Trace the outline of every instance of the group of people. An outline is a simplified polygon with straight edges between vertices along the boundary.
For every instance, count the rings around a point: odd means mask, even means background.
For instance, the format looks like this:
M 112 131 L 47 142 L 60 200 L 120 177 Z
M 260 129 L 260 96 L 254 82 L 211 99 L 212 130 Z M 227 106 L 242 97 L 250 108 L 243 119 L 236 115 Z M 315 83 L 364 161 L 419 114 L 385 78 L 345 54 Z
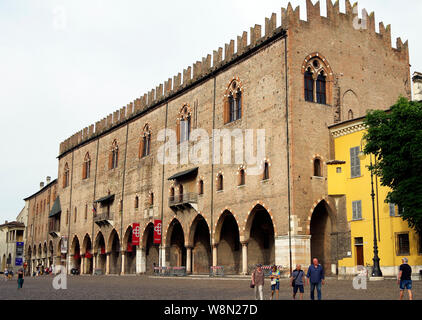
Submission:
M 37 276 L 46 275 L 52 274 L 53 270 L 52 266 L 48 267 L 45 267 L 41 265 L 38 265 L 36 269 L 36 271 L 34 271 L 32 275 L 33 277 Z
M 18 270 L 18 280 L 17 278 L 18 285 L 18 289 L 20 289 L 23 287 L 24 277 L 24 271 L 22 268 Z M 11 270 L 5 269 L 4 274 L 6 282 L 8 280 L 12 280 L 14 275 L 13 270 Z
M 315 300 L 315 288 L 317 292 L 318 301 L 322 299 L 322 287 L 325 283 L 325 278 L 324 271 L 321 265 L 319 264 L 318 259 L 315 258 L 312 265 L 308 269 L 306 276 L 304 271 L 301 269 L 301 265 L 297 265 L 295 270 L 291 273 L 289 282 L 292 288 L 292 296 L 294 300 L 299 292 L 299 299 L 303 301 L 304 288 L 307 283 L 310 287 L 310 292 L 311 300 Z M 255 270 L 252 274 L 251 287 L 255 289 L 255 296 L 256 300 L 264 300 L 264 295 L 263 288 L 265 280 L 265 274 L 260 263 L 258 264 Z M 275 294 L 277 301 L 279 298 L 281 271 L 275 266 L 273 266 L 270 274 L 271 284 L 271 300 L 273 300 Z
M 322 286 L 325 285 L 325 276 L 323 267 L 319 263 L 318 259 L 314 258 L 312 263 L 309 267 L 305 277 L 305 273 L 301 268 L 301 264 L 297 265 L 295 270 L 291 273 L 289 283 L 292 288 L 292 296 L 295 301 L 298 293 L 299 293 L 299 299 L 303 301 L 304 288 L 307 283 L 310 289 L 310 296 L 311 300 L 315 300 L 315 288 L 317 292 L 317 299 L 322 301 Z M 412 273 L 412 269 L 408 264 L 408 259 L 403 257 L 402 262 L 403 262 L 399 269 L 399 272 L 397 280 L 400 287 L 400 300 L 404 298 L 404 293 L 407 289 L 409 297 L 409 300 L 413 300 L 412 287 L 412 281 L 411 277 Z M 255 296 L 256 300 L 264 300 L 264 293 L 263 288 L 265 280 L 265 274 L 261 264 L 257 264 L 255 271 L 252 273 L 251 288 L 255 288 Z M 273 300 L 275 294 L 277 301 L 279 298 L 281 271 L 275 266 L 273 266 L 270 274 L 271 284 L 271 300 Z

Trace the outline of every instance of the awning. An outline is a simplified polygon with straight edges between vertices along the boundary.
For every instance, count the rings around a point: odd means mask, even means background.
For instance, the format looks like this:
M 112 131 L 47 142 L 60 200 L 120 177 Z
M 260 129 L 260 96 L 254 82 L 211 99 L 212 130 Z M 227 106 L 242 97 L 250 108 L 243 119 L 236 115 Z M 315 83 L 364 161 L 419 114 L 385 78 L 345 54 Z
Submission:
M 60 200 L 59 196 L 57 196 L 49 215 L 49 217 L 53 217 L 61 213 L 61 207 Z
M 93 202 L 96 203 L 102 203 L 100 204 L 110 202 L 114 200 L 115 195 L 114 194 L 112 195 L 108 195 L 99 199 Z
M 190 175 L 197 174 L 199 168 L 198 167 L 191 169 L 178 173 L 174 175 L 167 179 L 169 180 L 173 180 L 185 178 L 189 177 Z

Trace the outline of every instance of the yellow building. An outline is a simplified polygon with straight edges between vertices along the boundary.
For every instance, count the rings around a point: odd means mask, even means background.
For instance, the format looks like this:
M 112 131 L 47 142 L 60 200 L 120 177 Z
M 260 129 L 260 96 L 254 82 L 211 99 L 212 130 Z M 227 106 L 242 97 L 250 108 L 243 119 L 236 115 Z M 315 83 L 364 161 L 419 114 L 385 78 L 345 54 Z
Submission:
M 338 200 L 346 198 L 346 205 L 347 217 L 351 233 L 351 250 L 348 257 L 338 261 L 338 271 L 340 277 L 357 273 L 357 266 L 362 265 L 368 267 L 373 265 L 374 230 L 373 215 L 373 208 L 371 194 L 371 174 L 368 168 L 371 160 L 375 161 L 374 156 L 367 155 L 362 161 L 359 156 L 363 143 L 363 137 L 366 132 L 363 122 L 363 117 L 331 126 L 330 131 L 334 141 L 335 161 L 328 162 L 328 194 Z M 397 206 L 385 202 L 389 189 L 380 185 L 380 178 L 374 176 L 375 201 L 374 201 L 376 228 L 381 269 L 385 277 L 397 275 L 402 258 L 407 257 L 414 273 L 418 274 L 422 268 L 422 237 L 413 230 L 409 228 L 407 222 L 403 221 L 399 214 Z

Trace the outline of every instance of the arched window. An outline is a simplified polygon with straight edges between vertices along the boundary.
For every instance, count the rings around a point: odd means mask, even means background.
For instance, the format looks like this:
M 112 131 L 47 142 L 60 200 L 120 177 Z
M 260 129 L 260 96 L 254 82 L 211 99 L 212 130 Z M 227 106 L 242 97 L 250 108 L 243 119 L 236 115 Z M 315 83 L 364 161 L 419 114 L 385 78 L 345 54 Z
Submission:
M 219 174 L 217 178 L 217 191 L 222 191 L 224 186 L 223 183 L 223 175 L 221 174 Z
M 224 124 L 228 123 L 233 122 L 242 118 L 243 110 L 243 102 L 242 87 L 241 83 L 239 79 L 234 79 L 229 85 L 226 91 L 226 94 L 224 100 L 224 108 L 223 112 Z
M 305 101 L 311 102 L 315 102 L 319 104 L 331 104 L 331 94 L 332 90 L 329 84 L 333 82 L 333 73 L 331 68 L 328 62 L 320 53 L 315 53 L 308 56 L 305 60 L 302 66 L 302 72 L 304 75 L 304 97 Z
M 119 151 L 117 142 L 115 139 L 112 144 L 109 156 L 109 169 L 113 169 L 117 168 L 118 164 L 118 151 Z
M 239 178 L 238 185 L 241 186 L 245 185 L 245 171 L 242 167 L 242 169 L 240 169 L 239 174 Z
M 146 157 L 146 156 L 150 155 L 151 141 L 151 133 L 150 128 L 148 124 L 146 124 L 143 130 L 143 133 L 141 138 L 140 149 L 140 158 Z
M 324 71 L 321 71 L 317 78 L 316 84 L 317 98 L 317 103 L 322 104 L 326 104 L 326 77 L 324 73 Z
M 184 141 L 189 141 L 191 128 L 191 119 L 192 119 L 190 107 L 186 104 L 181 108 L 177 122 L 177 134 L 178 142 L 181 143 L 186 142 Z
M 63 188 L 65 188 L 69 186 L 69 168 L 67 162 L 64 167 L 63 180 Z
M 204 193 L 204 184 L 203 180 L 200 180 L 198 184 L 198 193 L 199 195 L 203 195 Z
M 89 178 L 90 176 L 91 161 L 89 153 L 86 153 L 84 160 L 82 174 L 82 179 L 84 180 Z
M 270 177 L 269 172 L 269 164 L 266 160 L 264 163 L 264 165 L 263 180 L 266 181 L 264 180 L 269 180 Z
M 154 204 L 154 193 L 152 192 L 150 192 L 149 197 L 149 204 L 151 208 Z
M 322 177 L 322 167 L 321 160 L 319 158 L 315 158 L 317 159 L 314 159 L 314 176 L 317 177 Z
M 314 87 L 313 89 L 314 84 L 313 75 L 310 68 L 308 68 L 308 69 L 305 73 L 304 79 L 305 81 L 305 101 L 312 102 L 314 102 Z

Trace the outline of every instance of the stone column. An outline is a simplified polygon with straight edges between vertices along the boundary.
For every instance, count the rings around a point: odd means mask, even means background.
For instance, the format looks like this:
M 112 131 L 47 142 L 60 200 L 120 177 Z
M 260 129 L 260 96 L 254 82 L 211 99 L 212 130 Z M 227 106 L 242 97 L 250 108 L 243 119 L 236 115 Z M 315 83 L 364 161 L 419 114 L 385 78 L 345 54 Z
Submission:
M 73 267 L 72 260 L 73 262 L 73 255 L 68 255 L 66 263 L 67 263 L 67 270 L 68 274 L 71 274 L 71 270 Z
M 218 244 L 213 244 L 212 247 L 212 264 L 213 266 L 217 266 L 218 260 L 218 248 L 217 250 Z
M 141 247 L 137 247 L 136 250 L 136 272 L 137 274 L 141 274 L 146 272 L 146 262 L 145 249 Z
M 159 253 L 161 257 L 161 265 L 162 267 L 166 267 L 167 265 L 166 256 L 166 252 L 167 248 L 164 246 L 160 246 L 159 251 Z
M 192 247 L 186 247 L 187 253 L 186 270 L 187 274 L 191 274 L 192 272 Z
M 93 256 L 93 270 L 92 268 L 93 275 L 95 275 L 95 271 L 97 263 L 97 260 L 98 254 L 95 253 Z
M 125 273 L 125 264 L 126 252 L 122 251 L 121 254 L 121 275 L 124 275 Z
M 109 252 L 107 253 L 106 254 L 106 275 L 109 275 L 110 273 L 110 255 L 111 253 Z
M 85 256 L 84 254 L 81 258 L 81 267 L 80 274 L 85 274 Z
M 242 273 L 243 275 L 247 275 L 248 273 L 248 242 L 242 242 Z

